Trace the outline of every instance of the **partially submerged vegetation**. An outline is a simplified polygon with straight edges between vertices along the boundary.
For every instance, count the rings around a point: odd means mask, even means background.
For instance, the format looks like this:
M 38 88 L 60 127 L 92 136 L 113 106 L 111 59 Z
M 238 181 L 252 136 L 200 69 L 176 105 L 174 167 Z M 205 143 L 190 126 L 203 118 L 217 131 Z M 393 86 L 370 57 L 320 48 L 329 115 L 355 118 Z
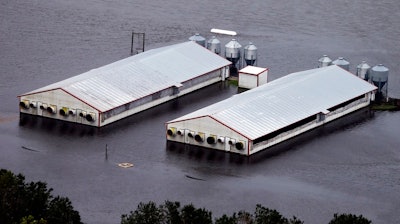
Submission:
M 374 110 L 395 111 L 396 111 L 400 110 L 400 99 L 390 98 L 386 101 L 377 101 L 371 104 L 371 109 Z
M 228 82 L 230 85 L 238 86 L 238 81 L 237 77 L 229 77 Z

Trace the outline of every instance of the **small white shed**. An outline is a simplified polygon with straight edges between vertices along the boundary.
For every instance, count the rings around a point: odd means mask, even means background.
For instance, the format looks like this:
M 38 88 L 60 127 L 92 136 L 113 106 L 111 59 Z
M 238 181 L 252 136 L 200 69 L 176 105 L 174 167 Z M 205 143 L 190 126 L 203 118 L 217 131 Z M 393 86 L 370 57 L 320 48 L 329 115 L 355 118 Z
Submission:
M 267 83 L 268 75 L 268 68 L 264 68 L 252 66 L 246 66 L 246 67 L 240 70 L 238 76 L 238 86 L 241 88 L 251 89 Z

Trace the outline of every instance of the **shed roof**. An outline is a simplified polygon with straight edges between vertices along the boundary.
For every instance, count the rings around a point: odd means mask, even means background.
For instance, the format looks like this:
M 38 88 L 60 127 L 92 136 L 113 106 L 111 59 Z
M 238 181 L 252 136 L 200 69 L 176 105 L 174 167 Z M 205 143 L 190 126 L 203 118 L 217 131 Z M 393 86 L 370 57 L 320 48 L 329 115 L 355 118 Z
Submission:
M 265 68 L 263 68 L 254 66 L 250 66 L 250 65 L 245 67 L 240 70 L 239 69 L 239 73 L 244 73 L 254 75 L 258 75 L 263 72 L 269 69 Z
M 248 138 L 253 140 L 268 134 L 316 114 L 321 112 L 326 113 L 328 109 L 376 89 L 376 87 L 341 68 L 333 64 L 332 66 L 293 73 L 256 88 L 233 96 L 227 99 L 178 118 L 167 123 L 171 123 L 206 116 L 211 117 Z
M 87 103 L 102 112 L 110 110 L 114 108 L 136 100 L 159 91 L 175 85 L 179 85 L 183 82 L 197 77 L 231 64 L 231 62 L 195 43 L 191 41 L 150 50 L 89 71 L 84 73 L 47 86 L 35 90 L 24 94 L 22 96 L 48 91 L 56 89 L 61 89 Z

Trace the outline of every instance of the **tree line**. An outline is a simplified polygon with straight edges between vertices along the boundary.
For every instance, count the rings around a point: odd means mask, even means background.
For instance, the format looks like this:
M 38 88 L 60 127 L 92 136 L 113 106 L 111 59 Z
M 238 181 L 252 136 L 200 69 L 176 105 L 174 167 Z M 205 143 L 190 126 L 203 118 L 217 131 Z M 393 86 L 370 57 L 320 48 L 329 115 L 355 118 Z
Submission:
M 82 224 L 79 212 L 74 209 L 71 202 L 67 197 L 55 196 L 52 195 L 53 188 L 47 188 L 47 184 L 43 182 L 26 182 L 25 177 L 21 174 L 16 175 L 10 171 L 4 169 L 0 169 L 0 224 Z M 165 201 L 161 206 L 151 201 L 147 203 L 140 202 L 137 206 L 136 210 L 132 211 L 128 214 L 122 214 L 120 224 L 304 224 L 304 222 L 294 216 L 290 218 L 286 218 L 277 211 L 257 204 L 254 212 L 250 213 L 246 211 L 242 211 L 236 212 L 231 215 L 226 215 L 213 219 L 212 212 L 204 208 L 197 208 L 191 204 L 181 206 L 180 202 Z M 373 223 L 362 215 L 346 214 L 334 214 L 332 219 L 328 224 L 368 224 Z
M 123 214 L 121 217 L 121 224 L 201 224 L 304 224 L 304 222 L 294 216 L 290 218 L 287 218 L 280 214 L 277 210 L 267 208 L 257 203 L 254 213 L 250 213 L 246 211 L 242 211 L 236 212 L 229 216 L 225 214 L 220 217 L 213 220 L 211 211 L 209 211 L 204 208 L 197 208 L 190 204 L 181 207 L 180 202 L 164 201 L 166 202 L 157 206 L 157 204 L 151 201 L 147 203 L 140 202 L 136 209 L 128 214 Z M 335 213 L 329 224 L 371 224 L 372 222 L 361 215 L 358 216 L 353 214 L 339 214 Z
M 75 211 L 70 200 L 66 197 L 56 196 L 52 195 L 53 188 L 47 188 L 47 184 L 43 182 L 26 182 L 25 177 L 21 174 L 16 175 L 9 171 L 1 168 L 0 173 L 0 223 L 5 224 L 65 224 L 82 224 L 81 219 L 78 211 Z

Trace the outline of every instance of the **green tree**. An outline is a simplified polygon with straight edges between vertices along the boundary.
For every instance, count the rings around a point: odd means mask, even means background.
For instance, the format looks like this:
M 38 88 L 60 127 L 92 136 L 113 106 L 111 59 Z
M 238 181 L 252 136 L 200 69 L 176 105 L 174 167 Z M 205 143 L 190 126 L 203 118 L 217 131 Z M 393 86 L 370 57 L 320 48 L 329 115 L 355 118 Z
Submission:
M 205 224 L 212 223 L 212 217 L 211 212 L 203 208 L 199 209 L 195 208 L 192 204 L 186 205 L 182 208 L 180 208 L 180 202 L 175 202 L 167 201 L 162 205 L 158 206 L 153 202 L 149 201 L 151 202 L 145 203 L 140 202 L 135 211 L 130 211 L 130 214 L 123 214 L 121 217 L 121 224 L 148 224 L 146 223 L 157 224 L 161 223 L 164 224 Z
M 248 212 L 242 210 L 237 213 L 233 213 L 233 215 L 232 216 L 228 216 L 225 214 L 221 217 L 216 219 L 215 222 L 215 224 L 253 224 L 254 222 L 252 215 Z
M 47 221 L 43 219 L 43 218 L 39 220 L 34 220 L 36 219 L 32 216 L 31 215 L 24 217 L 21 220 L 20 224 L 47 224 Z
M 24 208 L 34 217 L 43 218 L 45 215 L 48 208 L 49 202 L 51 198 L 52 198 L 51 193 L 53 189 L 47 189 L 47 184 L 43 182 L 31 182 L 27 184 L 25 184 L 25 198 L 24 196 L 25 203 Z
M 328 223 L 331 224 L 371 224 L 372 222 L 361 215 L 357 216 L 353 214 L 342 214 L 338 215 L 336 212 L 334 215 L 334 218 Z
M 255 223 L 260 224 L 303 224 L 303 222 L 294 216 L 290 219 L 283 217 L 280 213 L 275 210 L 270 209 L 262 206 L 258 204 L 255 211 L 253 215 L 245 211 L 238 212 L 238 214 L 234 213 L 231 217 L 224 215 L 220 218 L 216 219 L 215 224 L 251 224 Z
M 231 216 L 230 217 L 225 214 L 221 217 L 216 219 L 215 222 L 215 224 L 237 224 L 238 220 L 237 221 L 236 213 L 235 213 Z
M 81 223 L 80 220 L 80 216 L 78 212 L 74 210 L 71 202 L 68 198 L 57 196 L 49 203 L 49 207 L 47 211 L 47 219 L 48 223 Z
M 297 218 L 298 217 L 293 216 L 293 218 L 289 219 L 288 219 L 280 214 L 277 210 L 266 208 L 259 204 L 256 205 L 256 210 L 254 215 L 256 224 L 301 224 L 305 223 Z
M 249 212 L 242 210 L 238 212 L 238 216 L 237 221 L 238 219 L 238 224 L 253 224 L 254 222 L 253 217 Z
M 156 224 L 160 223 L 164 220 L 163 215 L 163 213 L 160 208 L 158 208 L 156 204 L 153 202 L 144 203 L 140 202 L 137 207 L 136 211 L 131 211 L 129 215 L 124 214 L 121 218 L 121 224 Z
M 298 219 L 298 218 L 294 216 L 290 219 L 289 220 L 289 224 L 304 224 L 304 222 Z
M 51 189 L 47 189 L 46 184 L 41 182 L 25 184 L 25 178 L 22 174 L 14 175 L 12 172 L 2 169 L 0 171 L 0 223 L 8 223 L 19 222 L 23 217 L 31 215 L 31 216 L 39 218 L 43 218 L 44 212 L 47 207 L 47 202 L 50 196 Z
M 71 224 L 81 224 L 79 213 L 74 210 L 69 199 L 56 197 L 54 200 L 51 194 L 53 189 L 48 189 L 46 183 L 42 182 L 35 182 L 25 183 L 25 177 L 21 174 L 16 175 L 7 170 L 1 169 L 0 172 L 0 223 L 5 224 L 23 223 L 36 224 L 34 223 L 42 224 L 46 222 L 49 224 L 62 224 L 66 223 Z M 54 220 L 49 214 L 56 214 L 62 218 L 54 221 Z M 69 215 L 68 219 L 65 215 Z
M 286 224 L 288 223 L 288 219 L 282 216 L 277 210 L 273 210 L 268 208 L 266 208 L 259 204 L 257 204 L 256 207 L 255 215 L 255 219 L 254 219 L 256 224 Z
M 191 204 L 184 206 L 181 212 L 181 216 L 183 223 L 188 224 L 211 224 L 212 222 L 212 214 L 211 212 L 206 210 L 205 208 L 197 209 Z
M 164 212 L 164 216 L 167 224 L 183 224 L 183 221 L 181 220 L 180 213 L 180 204 L 181 203 L 177 202 L 166 201 L 161 207 Z

